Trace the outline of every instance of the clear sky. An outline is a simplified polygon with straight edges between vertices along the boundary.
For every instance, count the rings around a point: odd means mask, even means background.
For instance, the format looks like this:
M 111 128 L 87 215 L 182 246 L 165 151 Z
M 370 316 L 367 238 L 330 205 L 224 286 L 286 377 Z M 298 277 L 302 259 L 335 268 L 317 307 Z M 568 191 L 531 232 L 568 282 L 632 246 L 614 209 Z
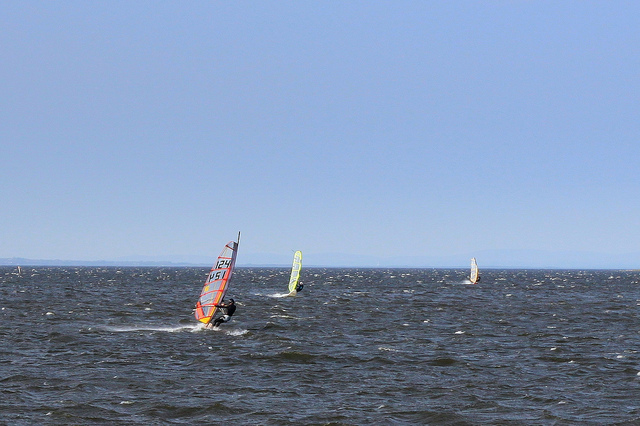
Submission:
M 45 259 L 111 259 L 143 257 L 217 256 L 225 243 L 243 231 L 239 264 L 264 252 L 290 259 L 293 250 L 301 249 L 312 262 L 314 253 L 337 253 L 384 258 L 406 254 L 425 257 L 461 255 L 460 265 L 468 264 L 467 254 L 495 250 L 534 250 L 544 252 L 624 254 L 640 253 L 640 1 L 153 1 L 7 1 L 0 3 L 0 256 Z

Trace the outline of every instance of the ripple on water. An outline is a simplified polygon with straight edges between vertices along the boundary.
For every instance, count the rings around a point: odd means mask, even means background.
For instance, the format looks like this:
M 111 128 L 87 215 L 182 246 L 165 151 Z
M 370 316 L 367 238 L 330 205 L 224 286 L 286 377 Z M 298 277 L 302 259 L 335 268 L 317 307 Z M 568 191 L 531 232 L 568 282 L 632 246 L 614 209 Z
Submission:
M 233 320 L 215 331 L 203 329 L 194 319 L 191 310 L 209 268 L 38 268 L 36 273 L 25 268 L 20 278 L 0 268 L 0 423 L 15 424 L 209 424 L 221 421 L 252 424 L 611 424 L 638 421 L 640 409 L 635 397 L 640 378 L 636 317 L 640 292 L 635 272 L 621 271 L 486 270 L 478 286 L 463 285 L 466 270 L 303 269 L 304 292 L 295 297 L 275 297 L 286 292 L 287 268 L 238 268 L 229 289 L 240 305 Z

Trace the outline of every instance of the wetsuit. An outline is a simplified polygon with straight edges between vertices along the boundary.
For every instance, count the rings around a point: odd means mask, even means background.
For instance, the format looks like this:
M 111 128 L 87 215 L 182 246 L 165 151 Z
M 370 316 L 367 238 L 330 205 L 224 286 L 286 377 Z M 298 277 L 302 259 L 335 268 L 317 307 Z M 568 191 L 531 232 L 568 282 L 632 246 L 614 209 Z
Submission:
M 233 304 L 228 304 L 216 305 L 216 307 L 221 308 L 225 310 L 225 314 L 217 318 L 213 323 L 213 327 L 218 327 L 221 323 L 226 322 L 228 322 L 235 312 L 236 308 L 236 306 L 233 302 Z
M 303 285 L 304 284 L 300 283 L 296 286 L 296 292 L 298 292 L 302 291 L 303 287 Z

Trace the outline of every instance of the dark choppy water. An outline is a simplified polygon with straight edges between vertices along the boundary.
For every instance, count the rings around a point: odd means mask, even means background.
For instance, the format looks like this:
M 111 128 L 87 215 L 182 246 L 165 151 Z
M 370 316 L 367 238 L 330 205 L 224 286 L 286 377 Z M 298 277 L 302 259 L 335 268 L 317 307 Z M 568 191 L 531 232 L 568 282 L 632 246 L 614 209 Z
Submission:
M 232 322 L 219 331 L 201 330 L 190 313 L 209 269 L 203 268 L 24 268 L 20 277 L 9 267 L 0 270 L 0 424 L 213 424 L 225 421 L 241 424 L 541 424 L 607 424 L 640 422 L 640 337 L 639 332 L 640 272 L 616 271 L 485 270 L 478 286 L 464 285 L 464 270 L 302 269 L 305 289 L 297 298 L 278 297 L 287 287 L 289 270 L 273 268 L 237 268 L 228 294 L 240 304 Z

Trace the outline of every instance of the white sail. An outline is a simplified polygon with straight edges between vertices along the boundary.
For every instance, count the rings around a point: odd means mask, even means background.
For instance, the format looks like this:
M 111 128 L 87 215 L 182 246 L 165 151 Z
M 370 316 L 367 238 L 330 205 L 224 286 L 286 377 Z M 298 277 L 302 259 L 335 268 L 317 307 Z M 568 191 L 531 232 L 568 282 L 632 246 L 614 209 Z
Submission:
M 472 284 L 476 284 L 479 279 L 478 266 L 475 258 L 472 258 L 471 261 L 470 280 Z

